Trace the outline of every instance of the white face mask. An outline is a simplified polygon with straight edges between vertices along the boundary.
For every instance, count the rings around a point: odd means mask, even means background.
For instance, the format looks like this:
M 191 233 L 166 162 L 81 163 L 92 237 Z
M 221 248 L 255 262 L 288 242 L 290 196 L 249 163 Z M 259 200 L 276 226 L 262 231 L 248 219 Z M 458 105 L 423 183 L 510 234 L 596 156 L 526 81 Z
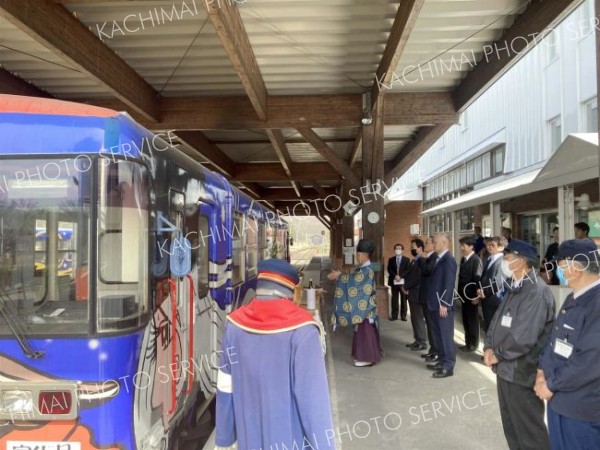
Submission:
M 395 254 L 396 256 L 400 256 L 402 253 L 402 251 L 397 249 L 396 251 L 395 249 Z
M 501 264 L 501 270 L 502 274 L 506 277 L 511 278 L 513 277 L 513 272 L 510 268 L 510 265 L 508 261 L 507 260 L 503 260 Z

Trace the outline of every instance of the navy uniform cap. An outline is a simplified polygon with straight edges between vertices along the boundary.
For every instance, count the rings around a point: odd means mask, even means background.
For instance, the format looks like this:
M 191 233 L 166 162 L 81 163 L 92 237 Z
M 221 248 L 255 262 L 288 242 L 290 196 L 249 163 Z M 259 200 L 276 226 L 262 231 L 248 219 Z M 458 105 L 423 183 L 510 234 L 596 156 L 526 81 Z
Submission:
M 527 242 L 520 240 L 516 239 L 512 239 L 507 246 L 504 251 L 506 253 L 512 253 L 518 256 L 524 257 L 528 258 L 532 260 L 536 260 L 538 256 L 537 255 L 537 248 L 531 244 Z
M 567 240 L 560 244 L 557 254 L 554 259 L 558 260 L 569 259 L 586 263 L 596 258 L 593 254 L 599 250 L 593 240 L 589 239 L 573 239 L 571 240 Z

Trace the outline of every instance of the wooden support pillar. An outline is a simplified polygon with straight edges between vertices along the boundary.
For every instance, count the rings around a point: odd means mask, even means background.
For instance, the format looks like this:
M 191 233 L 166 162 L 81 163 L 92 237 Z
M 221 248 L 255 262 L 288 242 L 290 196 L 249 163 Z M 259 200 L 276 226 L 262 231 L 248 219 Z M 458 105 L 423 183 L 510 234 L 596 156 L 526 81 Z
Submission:
M 343 207 L 350 199 L 349 191 L 350 189 L 349 185 L 344 181 L 341 187 L 340 197 L 342 202 L 342 208 L 340 212 L 341 225 L 340 229 L 341 235 L 341 242 L 339 258 L 336 262 L 336 267 L 338 268 L 349 269 L 355 266 L 354 256 L 355 252 L 354 247 L 354 215 L 348 215 Z M 349 248 L 352 248 L 352 260 L 346 264 L 345 257 L 345 252 L 347 252 Z M 347 242 L 351 242 L 349 246 L 346 245 Z
M 388 290 L 385 286 L 385 263 L 383 257 L 384 235 L 384 202 L 382 184 L 384 180 L 384 129 L 383 117 L 384 97 L 380 95 L 374 109 L 372 124 L 363 127 L 363 138 L 362 142 L 363 150 L 363 165 L 362 188 L 361 198 L 365 198 L 362 210 L 362 217 L 363 237 L 372 240 L 375 244 L 375 251 L 372 257 L 372 262 L 379 266 L 376 274 L 378 311 L 380 318 L 385 320 L 389 317 L 388 310 Z

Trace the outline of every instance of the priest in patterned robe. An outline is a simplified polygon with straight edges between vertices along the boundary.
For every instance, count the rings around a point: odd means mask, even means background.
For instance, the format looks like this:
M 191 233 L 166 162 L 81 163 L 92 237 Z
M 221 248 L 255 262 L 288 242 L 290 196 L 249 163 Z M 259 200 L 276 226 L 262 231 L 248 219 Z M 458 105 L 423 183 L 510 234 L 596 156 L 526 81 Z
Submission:
M 360 367 L 372 366 L 381 360 L 381 351 L 377 317 L 376 300 L 375 273 L 370 258 L 376 248 L 372 240 L 362 238 L 357 245 L 357 258 L 359 265 L 356 270 L 348 274 L 343 274 L 339 271 L 333 271 L 327 276 L 331 281 L 337 280 L 335 292 L 335 301 L 333 317 L 334 326 L 354 326 L 352 349 L 352 354 L 355 366 Z

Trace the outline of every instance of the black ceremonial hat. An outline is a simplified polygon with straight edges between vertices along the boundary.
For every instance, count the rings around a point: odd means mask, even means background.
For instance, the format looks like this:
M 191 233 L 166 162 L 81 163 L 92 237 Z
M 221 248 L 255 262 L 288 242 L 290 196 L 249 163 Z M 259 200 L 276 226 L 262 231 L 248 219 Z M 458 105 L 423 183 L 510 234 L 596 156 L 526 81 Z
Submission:
M 375 245 L 373 241 L 369 239 L 361 239 L 358 243 L 356 251 L 358 252 L 365 253 L 372 255 L 375 250 Z

